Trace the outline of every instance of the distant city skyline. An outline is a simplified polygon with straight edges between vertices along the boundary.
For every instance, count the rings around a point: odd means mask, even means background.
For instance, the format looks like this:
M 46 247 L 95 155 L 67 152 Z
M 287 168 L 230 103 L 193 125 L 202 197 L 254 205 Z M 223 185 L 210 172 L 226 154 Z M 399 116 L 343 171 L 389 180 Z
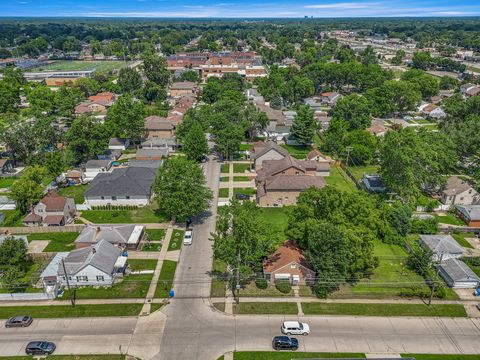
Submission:
M 119 0 L 115 1 L 99 0 L 4 0 L 0 2 L 0 15 L 5 16 L 53 17 L 99 17 L 198 18 L 301 18 L 305 16 L 318 18 L 341 17 L 442 17 L 465 16 L 480 16 L 480 1 L 460 0 L 453 2 L 449 0 L 394 0 L 381 1 L 369 0 L 360 1 L 350 0 L 340 1 L 318 0 L 284 0 L 263 2 L 256 0 L 217 0 L 185 0 L 181 1 L 159 0 Z

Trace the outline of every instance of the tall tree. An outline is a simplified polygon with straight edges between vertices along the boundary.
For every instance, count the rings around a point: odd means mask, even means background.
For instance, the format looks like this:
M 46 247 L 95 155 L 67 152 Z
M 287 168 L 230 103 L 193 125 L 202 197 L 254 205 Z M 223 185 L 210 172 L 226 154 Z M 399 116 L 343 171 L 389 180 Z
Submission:
M 182 146 L 182 150 L 186 155 L 188 159 L 196 161 L 200 161 L 203 157 L 207 155 L 209 151 L 208 143 L 204 132 L 201 125 L 198 123 L 194 123 L 190 128 L 184 138 Z
M 183 157 L 175 157 L 167 160 L 159 170 L 154 187 L 154 192 L 160 208 L 169 218 L 179 221 L 183 221 L 190 217 L 198 216 L 208 208 L 209 202 L 212 198 L 212 192 L 205 184 L 205 177 L 202 168 L 196 163 Z
M 144 74 L 148 80 L 164 88 L 167 87 L 170 80 L 170 72 L 167 68 L 166 59 L 156 54 L 147 54 L 143 56 L 143 66 L 142 66 Z
M 13 184 L 10 189 L 10 198 L 15 201 L 16 207 L 22 214 L 27 212 L 32 204 L 38 202 L 43 195 L 44 186 L 42 184 L 46 172 L 44 168 L 37 166 L 32 166 L 25 169 L 23 174 L 20 179 Z
M 312 143 L 317 127 L 313 114 L 313 110 L 308 107 L 309 106 L 304 105 L 299 107 L 294 122 L 291 133 L 297 142 L 302 145 L 308 145 Z
M 140 92 L 142 88 L 143 83 L 142 78 L 139 72 L 134 69 L 127 67 L 125 67 L 120 70 L 118 80 L 118 84 L 122 93 L 128 93 L 132 94 Z
M 144 131 L 144 113 L 145 109 L 143 104 L 139 101 L 136 100 L 129 95 L 122 95 L 117 100 L 108 110 L 106 123 L 113 129 L 113 135 L 117 137 L 130 139 L 134 141 L 138 141 L 143 137 Z
M 371 125 L 370 106 L 369 100 L 362 96 L 355 94 L 351 94 L 340 99 L 335 106 L 333 110 L 333 117 L 337 119 L 341 119 L 345 120 L 348 124 L 350 130 L 354 130 L 358 129 L 363 130 Z

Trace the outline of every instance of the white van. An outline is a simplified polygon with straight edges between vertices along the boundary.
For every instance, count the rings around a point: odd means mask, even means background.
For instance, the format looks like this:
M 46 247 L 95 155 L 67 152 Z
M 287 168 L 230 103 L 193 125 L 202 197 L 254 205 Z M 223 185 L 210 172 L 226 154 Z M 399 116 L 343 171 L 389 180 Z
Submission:
M 283 334 L 290 335 L 307 335 L 310 333 L 310 329 L 308 324 L 299 322 L 297 321 L 284 321 L 282 325 L 281 330 Z
M 192 230 L 186 230 L 184 235 L 183 244 L 186 245 L 191 245 L 192 243 L 193 234 Z

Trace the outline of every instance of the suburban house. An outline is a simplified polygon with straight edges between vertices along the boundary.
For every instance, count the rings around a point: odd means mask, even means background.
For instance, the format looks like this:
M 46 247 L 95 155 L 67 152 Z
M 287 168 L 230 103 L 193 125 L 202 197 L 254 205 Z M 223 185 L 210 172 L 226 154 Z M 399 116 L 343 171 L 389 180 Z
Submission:
M 129 139 L 116 138 L 112 138 L 109 140 L 108 149 L 113 150 L 126 150 L 130 144 L 130 143 Z
M 268 160 L 277 160 L 282 159 L 288 155 L 288 151 L 282 147 L 271 141 L 265 142 L 259 142 L 255 143 L 253 148 L 251 152 L 251 158 L 254 162 L 255 167 L 257 170 L 261 169 L 263 161 Z
M 304 99 L 304 104 L 308 106 L 315 111 L 321 111 L 324 106 L 324 105 L 321 100 L 321 97 L 310 97 Z
M 14 161 L 10 159 L 0 159 L 0 174 L 8 174 L 14 172 Z
M 425 104 L 424 104 L 419 107 L 419 111 L 424 115 L 430 118 L 439 119 L 445 118 L 447 116 L 443 109 L 435 104 L 427 103 Z
M 475 227 L 480 227 L 480 205 L 456 205 L 457 213 L 461 219 L 462 218 L 465 221 L 468 226 Z
M 106 241 L 102 239 L 100 242 L 84 248 L 74 250 L 70 252 L 61 252 L 56 255 L 42 273 L 41 276 L 45 289 L 49 292 L 59 286 L 66 286 L 68 281 L 68 285 L 73 287 L 86 286 L 112 286 L 116 279 L 123 277 L 127 264 L 127 257 L 122 255 L 122 250 Z
M 73 170 L 69 170 L 65 175 L 65 177 L 66 181 L 70 184 L 80 184 L 84 181 L 85 177 L 85 175 L 83 171 L 74 169 Z
M 469 83 L 460 86 L 460 93 L 466 97 L 470 97 L 479 95 L 480 93 L 480 85 L 477 85 Z
M 89 187 L 84 194 L 86 204 L 91 206 L 110 205 L 114 206 L 118 205 L 125 206 L 144 206 L 149 204 L 153 195 L 151 188 L 155 180 L 157 171 L 153 168 L 139 167 L 129 167 L 116 169 L 109 173 L 100 173 L 92 181 Z
M 447 181 L 442 192 L 441 198 L 441 202 L 446 205 L 467 205 L 476 204 L 480 202 L 480 195 L 475 189 L 470 182 L 464 180 L 457 176 L 451 176 Z
M 462 288 L 466 289 L 473 288 L 473 289 L 477 288 L 480 283 L 480 278 L 463 262 L 455 258 L 453 258 L 443 261 L 438 265 L 439 273 L 445 281 L 447 285 L 453 288 Z
M 88 101 L 89 100 L 93 102 L 97 102 L 103 104 L 108 107 L 112 105 L 113 105 L 117 98 L 117 95 L 111 92 L 102 92 L 95 95 L 88 97 Z
M 87 101 L 82 102 L 76 106 L 75 107 L 74 111 L 76 115 L 89 114 L 95 114 L 106 115 L 107 107 L 106 105 L 100 102 L 87 100 Z
M 137 149 L 136 154 L 136 159 L 139 160 L 161 160 L 164 158 L 168 157 L 169 149 L 165 147 L 166 148 L 145 148 Z
M 168 149 L 168 151 L 175 151 L 177 147 L 176 139 L 174 138 L 149 138 L 141 143 L 141 148 L 146 149 Z
M 320 95 L 320 100 L 322 104 L 327 105 L 331 107 L 333 107 L 336 103 L 342 96 L 342 95 L 336 92 L 326 92 L 321 94 Z
M 172 83 L 169 89 L 170 96 L 173 97 L 178 97 L 180 96 L 196 94 L 197 90 L 198 90 L 197 85 L 196 83 L 192 82 L 184 81 L 186 82 L 176 82 Z
M 290 134 L 291 128 L 293 124 L 293 118 L 285 116 L 281 110 L 273 109 L 266 103 L 262 100 L 263 101 L 256 101 L 255 105 L 258 110 L 265 113 L 269 121 L 265 130 L 263 134 L 266 138 L 277 141 L 281 141 Z
M 87 180 L 91 180 L 95 178 L 98 174 L 108 172 L 110 169 L 112 165 L 112 161 L 110 160 L 88 160 L 85 166 L 85 179 Z
M 163 162 L 162 160 L 144 160 L 130 159 L 128 162 L 128 167 L 133 168 L 137 167 L 144 168 L 148 168 L 155 169 L 156 172 L 159 169 Z
M 364 175 L 361 180 L 367 191 L 372 192 L 382 193 L 386 191 L 385 186 L 384 186 L 380 175 L 376 174 L 364 174 Z
M 262 168 L 257 171 L 257 176 L 256 180 L 257 188 L 257 195 L 256 199 L 259 206 L 265 207 L 276 206 L 295 205 L 299 194 L 311 187 L 324 187 L 326 184 L 322 176 L 329 173 L 330 168 L 329 163 L 320 163 L 315 161 L 305 160 L 298 160 L 288 155 L 282 159 L 276 160 L 264 160 Z
M 139 225 L 129 224 L 120 224 L 118 225 L 89 225 L 84 228 L 75 241 L 75 246 L 77 249 L 87 247 L 98 243 L 102 241 L 105 241 L 119 248 L 126 249 L 137 249 L 144 235 L 144 227 Z
M 70 198 L 59 196 L 57 192 L 51 191 L 45 196 L 34 206 L 29 214 L 24 218 L 23 222 L 25 226 L 62 226 L 66 224 L 74 218 L 76 211 L 74 200 Z
M 453 258 L 459 258 L 465 253 L 465 249 L 450 235 L 437 234 L 439 235 L 420 235 L 420 245 L 428 249 L 432 252 L 432 259 L 436 261 L 442 261 Z
M 388 130 L 383 124 L 375 124 L 370 127 L 366 129 L 370 134 L 375 136 L 378 137 L 384 136 Z
M 307 155 L 307 160 L 316 161 L 318 162 L 329 163 L 329 164 L 334 161 L 329 157 L 330 156 L 325 155 L 318 150 L 316 149 L 312 149 Z M 329 175 L 324 175 L 327 176 Z
M 146 138 L 170 138 L 174 137 L 174 133 L 175 127 L 174 123 L 165 118 L 154 115 L 145 118 L 144 129 L 145 127 L 145 134 Z
M 98 160 L 109 160 L 114 161 L 118 160 L 121 156 L 122 155 L 121 150 L 115 150 L 107 149 L 102 153 L 97 155 Z
M 300 248 L 293 241 L 287 241 L 274 252 L 263 264 L 263 273 L 268 283 L 273 284 L 279 281 L 287 281 L 293 285 L 308 285 L 315 281 L 315 272 L 304 257 Z

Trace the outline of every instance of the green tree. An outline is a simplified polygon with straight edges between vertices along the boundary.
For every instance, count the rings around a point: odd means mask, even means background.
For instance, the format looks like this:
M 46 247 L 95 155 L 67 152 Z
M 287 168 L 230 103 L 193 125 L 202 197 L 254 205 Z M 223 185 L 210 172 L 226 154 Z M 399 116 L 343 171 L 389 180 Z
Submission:
M 407 235 L 410 231 L 411 227 L 411 223 L 412 211 L 409 205 L 403 204 L 399 202 L 395 202 L 390 208 L 389 215 L 389 221 L 393 229 L 399 236 L 403 237 Z
M 12 112 L 16 111 L 20 103 L 20 91 L 19 87 L 11 83 L 1 79 L 0 84 L 0 113 Z
M 162 88 L 166 88 L 170 80 L 170 73 L 167 67 L 166 61 L 164 57 L 161 57 L 156 54 L 148 54 L 143 56 L 143 64 L 142 68 L 144 74 L 148 80 L 162 87 Z
M 125 67 L 120 70 L 118 78 L 118 84 L 122 93 L 127 93 L 134 94 L 140 92 L 142 88 L 143 84 L 142 78 L 139 72 L 134 69 L 127 67 Z
M 360 55 L 362 64 L 367 65 L 377 64 L 378 62 L 377 56 L 375 52 L 375 49 L 370 45 L 368 45 L 364 50 L 360 52 Z
M 313 110 L 308 107 L 309 106 L 304 105 L 299 107 L 292 127 L 291 134 L 299 144 L 304 145 L 308 145 L 312 143 L 317 127 L 313 114 Z
M 448 76 L 442 76 L 440 80 L 439 87 L 443 90 L 447 90 L 456 89 L 459 85 L 460 84 L 458 80 L 452 77 Z
M 180 79 L 182 81 L 187 81 L 199 83 L 201 80 L 200 76 L 198 72 L 194 70 L 188 70 L 190 71 L 186 71 L 181 74 Z
M 200 161 L 203 157 L 207 155 L 209 151 L 208 143 L 204 132 L 201 125 L 198 123 L 194 123 L 190 128 L 187 133 L 183 140 L 182 150 L 186 155 L 188 159 L 196 161 Z
M 432 65 L 433 61 L 430 53 L 426 51 L 418 51 L 420 52 L 415 52 L 413 57 L 412 60 L 412 66 L 415 68 L 423 70 L 428 70 Z
M 169 218 L 179 221 L 183 221 L 189 217 L 198 216 L 208 208 L 209 202 L 212 198 L 212 192 L 205 184 L 205 177 L 202 168 L 196 163 L 183 157 L 175 157 L 165 161 L 164 165 L 160 167 L 154 187 L 154 191 L 160 210 L 164 212 Z
M 345 120 L 348 124 L 350 130 L 365 129 L 371 125 L 370 106 L 369 100 L 362 96 L 356 94 L 352 94 L 344 97 L 339 100 L 336 104 L 333 111 L 333 117 L 337 119 L 341 119 Z
M 402 79 L 411 83 L 415 85 L 416 89 L 421 92 L 423 99 L 426 100 L 433 96 L 438 95 L 439 91 L 439 82 L 435 77 L 431 76 L 420 70 L 412 69 L 402 74 Z
M 368 90 L 367 89 L 366 96 L 370 100 L 372 116 L 385 117 L 395 113 L 402 113 L 415 110 L 417 106 L 421 101 L 422 95 L 410 82 L 404 81 L 385 81 L 380 87 Z
M 115 104 L 110 107 L 107 112 L 107 119 L 106 124 L 112 128 L 114 137 L 127 138 L 133 141 L 138 141 L 143 137 L 144 131 L 144 116 L 145 110 L 144 105 L 127 94 L 119 97 L 115 103 Z
M 391 59 L 391 63 L 395 65 L 401 65 L 406 54 L 404 50 L 400 49 L 396 51 L 395 56 Z
M 50 175 L 56 178 L 58 176 L 65 170 L 65 164 L 62 153 L 58 151 L 53 151 L 45 154 L 44 163 L 43 163 L 45 167 L 49 174 Z
M 17 210 L 18 210 L 23 214 L 29 210 L 30 206 L 39 201 L 43 195 L 44 186 L 42 184 L 44 178 L 46 174 L 46 170 L 39 166 L 26 167 L 20 179 L 13 184 L 10 189 L 10 198 L 15 201 Z

